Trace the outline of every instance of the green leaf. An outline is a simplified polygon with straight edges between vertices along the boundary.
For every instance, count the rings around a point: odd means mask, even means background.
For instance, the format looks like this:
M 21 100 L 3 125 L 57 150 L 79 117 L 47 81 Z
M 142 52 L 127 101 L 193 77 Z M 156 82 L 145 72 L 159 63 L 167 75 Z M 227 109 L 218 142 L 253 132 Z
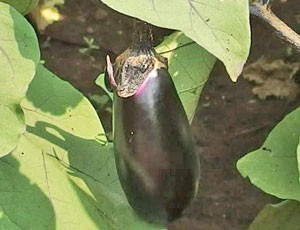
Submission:
M 195 43 L 190 39 L 185 36 L 182 32 L 175 32 L 164 40 L 156 49 L 157 52 L 160 53 L 169 60 L 169 71 L 173 79 L 176 89 L 185 109 L 188 116 L 190 123 L 194 116 L 200 95 L 204 85 L 207 80 L 216 60 L 216 58 L 200 46 Z
M 0 0 L 0 2 L 2 2 L 6 3 L 10 5 L 20 12 L 20 13 L 24 15 L 28 13 L 38 5 L 39 0 Z
M 232 80 L 236 81 L 241 72 L 249 53 L 250 45 L 250 33 L 248 0 L 228 0 L 224 1 L 216 0 L 190 0 L 154 1 L 142 0 L 138 1 L 132 0 L 123 1 L 117 0 L 103 0 L 103 2 L 112 8 L 120 12 L 143 20 L 157 26 L 183 31 L 188 36 L 223 62 Z
M 137 218 L 128 204 L 119 182 L 115 166 L 112 144 L 106 143 L 104 132 L 95 111 L 87 99 L 66 82 L 59 79 L 46 69 L 40 65 L 37 70 L 36 76 L 31 83 L 26 97 L 21 104 L 25 114 L 27 130 L 22 136 L 18 147 L 10 155 L 0 159 L 0 210 L 5 218 L 3 223 L 0 217 L 0 226 L 14 225 L 18 229 L 94 229 L 126 229 L 130 230 L 151 229 L 162 229 L 148 224 Z
M 24 17 L 11 7 L 8 5 L 0 2 L 0 29 L 1 33 L 0 38 L 0 71 L 1 69 L 0 79 L 0 157 L 6 155 L 15 148 L 19 140 L 20 136 L 25 130 L 25 125 L 22 111 L 19 104 L 21 99 L 25 96 L 28 86 L 35 74 L 36 66 L 39 61 L 40 57 L 39 49 L 37 39 L 34 30 Z
M 300 107 L 299 107 L 283 119 L 271 132 L 261 148 L 246 155 L 237 162 L 237 167 L 242 176 L 249 177 L 250 181 L 256 186 L 268 193 L 283 199 L 292 199 L 300 201 L 300 190 L 299 175 L 297 163 L 297 146 L 299 142 L 300 130 Z
M 175 32 L 165 39 L 156 49 L 156 51 L 168 59 L 169 71 L 173 79 L 176 89 L 185 109 L 190 122 L 192 121 L 198 102 L 200 94 L 204 85 L 207 80 L 210 73 L 216 60 L 216 58 L 200 46 L 188 38 L 181 32 Z M 96 79 L 96 84 L 105 89 L 104 82 L 104 75 L 102 74 Z
M 266 205 L 262 211 L 258 215 L 250 226 L 248 230 L 275 230 L 273 229 L 280 230 L 299 230 L 300 222 L 300 203 L 296 201 L 287 200 L 277 204 L 270 204 Z
M 95 82 L 98 86 L 99 86 L 104 90 L 111 100 L 113 99 L 113 93 L 107 90 L 106 86 L 105 85 L 104 77 L 104 73 L 101 73 L 97 78 Z

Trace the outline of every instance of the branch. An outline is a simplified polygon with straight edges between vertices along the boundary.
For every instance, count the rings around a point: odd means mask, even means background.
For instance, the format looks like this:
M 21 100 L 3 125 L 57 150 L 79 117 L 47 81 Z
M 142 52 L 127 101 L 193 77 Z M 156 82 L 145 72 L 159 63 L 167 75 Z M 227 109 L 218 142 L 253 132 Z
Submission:
M 300 35 L 298 34 L 282 21 L 274 14 L 268 6 L 267 4 L 262 5 L 262 4 L 256 1 L 255 1 L 250 4 L 250 14 L 255 16 L 259 18 L 270 26 L 271 28 L 280 39 L 284 41 L 289 43 L 292 47 L 296 49 L 296 51 L 300 52 Z

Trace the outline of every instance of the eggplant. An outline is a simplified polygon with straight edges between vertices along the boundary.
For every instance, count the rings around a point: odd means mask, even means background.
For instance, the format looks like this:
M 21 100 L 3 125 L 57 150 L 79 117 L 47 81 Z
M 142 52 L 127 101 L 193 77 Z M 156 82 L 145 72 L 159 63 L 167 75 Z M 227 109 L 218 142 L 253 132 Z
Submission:
M 194 149 L 190 127 L 188 119 L 171 77 L 167 69 L 167 60 L 156 53 L 151 45 L 151 36 L 149 32 L 138 32 L 132 46 L 117 58 L 113 65 L 107 56 L 106 79 L 107 87 L 113 90 L 114 94 L 113 103 L 113 121 L 114 151 L 118 175 L 123 189 L 130 205 L 139 216 L 150 223 L 165 224 L 179 217 L 195 195 L 197 191 L 200 172 L 199 158 Z

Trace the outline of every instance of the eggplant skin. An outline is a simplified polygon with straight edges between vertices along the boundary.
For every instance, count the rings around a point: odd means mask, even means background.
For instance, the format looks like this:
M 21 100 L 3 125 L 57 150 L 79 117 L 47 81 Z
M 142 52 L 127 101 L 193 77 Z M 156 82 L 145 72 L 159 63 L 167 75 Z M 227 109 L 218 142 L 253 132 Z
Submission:
M 165 67 L 158 69 L 153 69 L 155 76 L 148 79 L 144 88 L 138 93 L 130 97 L 123 98 L 114 93 L 113 110 L 114 144 L 114 150 L 117 169 L 121 184 L 128 200 L 130 204 L 138 215 L 149 222 L 163 225 L 179 217 L 195 195 L 197 190 L 200 173 L 200 168 L 198 156 L 194 151 L 192 137 L 189 122 L 170 75 Z

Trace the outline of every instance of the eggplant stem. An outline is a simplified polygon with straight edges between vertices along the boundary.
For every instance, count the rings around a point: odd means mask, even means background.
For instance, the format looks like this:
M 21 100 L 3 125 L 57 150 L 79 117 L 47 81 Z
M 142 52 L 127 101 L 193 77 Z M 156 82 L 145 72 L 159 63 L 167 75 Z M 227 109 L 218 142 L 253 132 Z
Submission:
M 153 35 L 151 27 L 152 26 L 147 23 L 138 19 L 134 19 L 134 31 L 132 39 L 132 48 L 135 49 L 149 49 L 153 48 Z

